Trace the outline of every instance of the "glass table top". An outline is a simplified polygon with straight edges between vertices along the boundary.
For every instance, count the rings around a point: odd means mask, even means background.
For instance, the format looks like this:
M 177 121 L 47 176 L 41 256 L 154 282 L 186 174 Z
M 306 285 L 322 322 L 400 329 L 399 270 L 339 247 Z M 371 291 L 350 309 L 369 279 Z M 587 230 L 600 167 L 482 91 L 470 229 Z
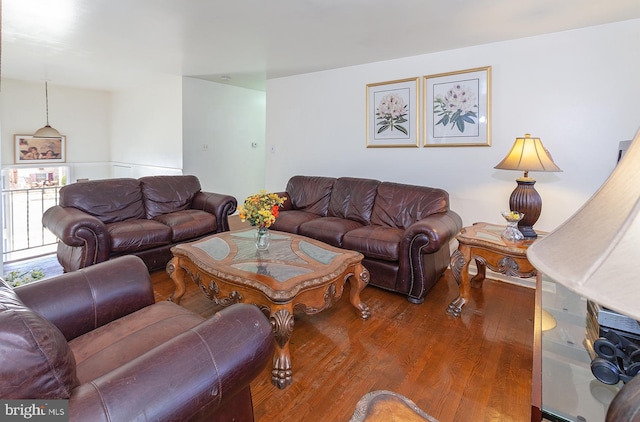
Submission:
M 225 261 L 225 265 L 240 270 L 267 276 L 277 281 L 282 282 L 301 275 L 314 272 L 318 266 L 327 266 L 344 253 L 335 251 L 328 245 L 324 247 L 298 237 L 279 232 L 271 232 L 271 242 L 267 251 L 258 251 L 255 246 L 255 230 L 245 230 L 247 231 L 232 232 L 224 236 L 215 236 L 193 244 L 194 247 L 201 250 L 214 260 L 220 262 Z
M 542 309 L 553 316 L 557 323 L 555 327 L 542 332 L 542 415 L 552 420 L 567 421 L 586 421 L 591 422 L 604 421 L 609 404 L 624 383 L 609 385 L 600 382 L 591 372 L 590 365 L 592 358 L 588 351 L 590 347 L 587 332 L 587 300 L 543 275 L 542 280 Z

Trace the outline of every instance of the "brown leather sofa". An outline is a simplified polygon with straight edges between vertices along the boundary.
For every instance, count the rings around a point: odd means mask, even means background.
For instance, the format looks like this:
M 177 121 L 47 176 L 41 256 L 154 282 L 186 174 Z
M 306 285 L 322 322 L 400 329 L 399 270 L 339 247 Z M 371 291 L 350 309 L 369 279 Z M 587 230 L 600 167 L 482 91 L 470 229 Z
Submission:
M 68 400 L 69 420 L 82 422 L 150 420 L 159 421 L 252 421 L 253 413 L 250 383 L 270 361 L 274 350 L 271 324 L 256 306 L 245 304 L 231 305 L 207 320 L 169 301 L 154 303 L 154 293 L 147 268 L 138 257 L 125 256 L 53 278 L 32 283 L 13 289 L 0 279 L 0 399 L 19 399 Z
M 338 178 L 305 176 L 297 175 L 289 180 L 285 191 L 277 194 L 288 197 L 271 229 L 294 233 L 313 238 L 337 247 L 358 251 L 364 255 L 363 265 L 370 271 L 370 284 L 385 289 L 407 295 L 408 300 L 414 303 L 422 303 L 426 295 L 449 265 L 450 253 L 450 242 L 463 226 L 458 214 L 449 209 L 449 194 L 441 189 L 386 182 L 370 179 L 344 177 Z
M 228 216 L 236 211 L 237 201 L 233 196 L 215 193 L 202 192 L 198 178 L 191 175 L 174 176 L 149 176 L 138 179 L 126 178 L 98 180 L 67 185 L 60 189 L 58 204 L 46 210 L 42 218 L 43 226 L 48 229 L 58 238 L 57 257 L 65 272 L 73 271 L 119 256 L 131 254 L 141 257 L 150 271 L 163 269 L 171 258 L 170 248 L 179 243 L 196 240 L 205 236 L 229 230 Z

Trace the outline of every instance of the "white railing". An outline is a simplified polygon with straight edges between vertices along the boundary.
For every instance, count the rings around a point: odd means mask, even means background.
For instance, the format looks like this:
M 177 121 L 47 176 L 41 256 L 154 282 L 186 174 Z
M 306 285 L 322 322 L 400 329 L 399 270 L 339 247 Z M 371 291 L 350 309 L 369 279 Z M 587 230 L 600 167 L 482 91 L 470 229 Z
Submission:
M 60 186 L 2 190 L 3 230 L 3 262 L 7 262 L 46 254 L 55 251 L 56 237 L 42 225 L 42 216 L 45 210 L 58 203 L 58 193 Z
M 21 166 L 8 166 L 2 169 L 2 242 L 3 262 L 11 262 L 35 257 L 56 252 L 56 237 L 42 226 L 42 215 L 49 208 L 58 203 L 59 189 L 67 183 L 69 171 L 68 165 L 39 167 Z

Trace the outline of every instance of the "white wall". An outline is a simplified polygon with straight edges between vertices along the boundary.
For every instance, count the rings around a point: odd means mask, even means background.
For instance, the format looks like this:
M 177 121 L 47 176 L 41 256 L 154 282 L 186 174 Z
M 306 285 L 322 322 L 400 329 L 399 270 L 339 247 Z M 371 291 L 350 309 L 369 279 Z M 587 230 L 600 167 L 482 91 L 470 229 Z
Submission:
M 108 155 L 116 166 L 112 168 L 118 177 L 139 177 L 152 174 L 181 174 L 183 157 L 182 152 L 182 78 L 177 76 L 166 76 L 150 75 L 146 83 L 123 91 L 117 91 L 113 93 L 110 124 L 111 136 Z
M 290 176 L 294 174 L 368 177 L 389 181 L 442 187 L 450 193 L 451 207 L 461 215 L 465 224 L 481 221 L 501 223 L 500 211 L 508 208 L 508 198 L 520 173 L 492 168 L 508 153 L 516 137 L 529 133 L 540 138 L 563 173 L 530 173 L 537 180 L 536 187 L 543 199 L 543 212 L 535 228 L 549 231 L 570 216 L 602 183 L 614 167 L 619 141 L 632 138 L 640 125 L 640 115 L 636 100 L 640 97 L 640 50 L 636 47 L 640 36 L 640 19 L 620 23 L 523 39 L 277 79 L 267 80 L 266 189 L 282 190 Z M 492 66 L 492 147 L 388 148 L 365 148 L 365 94 L 367 84 L 473 68 L 483 66 Z
M 199 177 L 203 190 L 229 194 L 237 198 L 238 202 L 242 203 L 246 197 L 264 188 L 265 126 L 265 96 L 264 92 L 191 78 L 183 78 L 183 134 L 184 174 L 193 174 Z M 251 143 L 256 143 L 255 149 Z
M 200 176 L 204 190 L 228 193 L 241 199 L 264 187 L 265 93 L 191 78 L 184 78 L 185 86 L 183 95 L 183 77 L 149 75 L 147 82 L 125 90 L 112 92 L 70 88 L 49 83 L 49 122 L 67 137 L 66 162 L 70 170 L 69 180 L 73 182 L 80 178 L 97 179 L 113 177 L 138 177 L 157 174 L 182 174 L 184 165 L 186 173 Z M 7 79 L 3 79 L 0 92 L 1 152 L 3 169 L 13 165 L 13 134 L 31 134 L 46 122 L 44 84 Z M 208 151 L 201 150 L 206 143 Z M 183 129 L 183 116 L 186 122 Z
M 49 103 L 49 124 L 66 136 L 66 162 L 72 163 L 70 179 L 103 177 L 108 170 L 110 129 L 111 97 L 110 92 L 66 87 L 48 83 Z M 32 134 L 46 123 L 45 83 L 35 83 L 9 79 L 2 79 L 0 94 L 0 119 L 2 123 L 1 139 L 2 165 L 4 169 L 14 164 L 14 155 L 13 138 L 15 134 Z

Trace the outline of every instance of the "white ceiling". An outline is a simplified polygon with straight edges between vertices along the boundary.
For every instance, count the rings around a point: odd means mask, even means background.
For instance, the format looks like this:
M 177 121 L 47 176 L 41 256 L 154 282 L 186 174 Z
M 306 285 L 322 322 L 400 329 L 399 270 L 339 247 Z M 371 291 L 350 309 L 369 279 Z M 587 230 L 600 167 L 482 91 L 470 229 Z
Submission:
M 2 0 L 2 77 L 35 81 L 47 81 L 51 84 L 110 90 L 125 87 L 153 73 L 192 76 L 263 90 L 266 79 L 411 56 L 621 21 L 640 17 L 640 0 L 283 0 Z

